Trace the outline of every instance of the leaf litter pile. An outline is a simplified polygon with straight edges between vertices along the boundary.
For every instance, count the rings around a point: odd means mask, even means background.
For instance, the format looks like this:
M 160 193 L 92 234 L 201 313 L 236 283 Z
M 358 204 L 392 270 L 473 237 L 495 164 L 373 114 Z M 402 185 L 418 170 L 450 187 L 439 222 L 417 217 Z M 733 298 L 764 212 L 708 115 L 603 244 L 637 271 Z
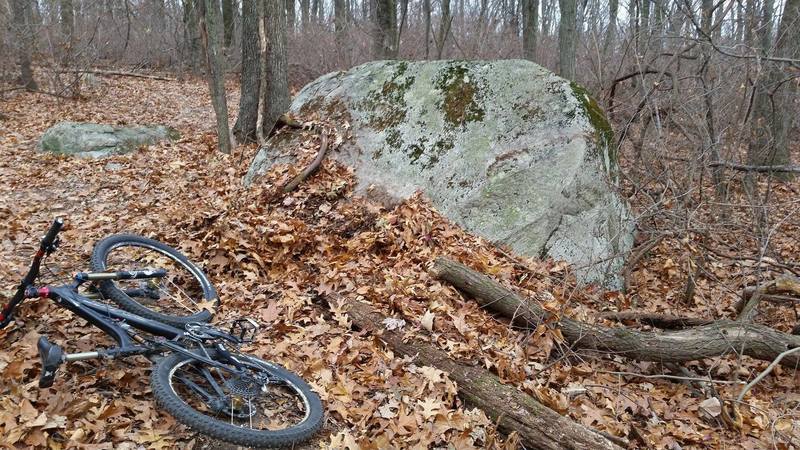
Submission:
M 620 356 L 571 352 L 557 328 L 542 326 L 530 333 L 493 316 L 427 272 L 436 256 L 449 256 L 528 296 L 543 300 L 546 310 L 591 322 L 603 322 L 598 313 L 619 307 L 623 294 L 603 294 L 595 289 L 577 289 L 565 263 L 519 257 L 465 232 L 439 215 L 421 194 L 388 209 L 352 196 L 353 172 L 328 160 L 292 194 L 280 194 L 280 188 L 314 158 L 320 142 L 312 130 L 299 150 L 301 164 L 276 166 L 250 189 L 241 188 L 241 179 L 256 148 L 249 146 L 228 157 L 216 152 L 211 111 L 204 83 L 106 79 L 89 100 L 67 101 L 34 94 L 17 94 L 0 103 L 4 118 L 0 123 L 0 251 L 0 290 L 5 298 L 21 278 L 41 235 L 55 215 L 68 218 L 61 249 L 49 260 L 46 282 L 86 269 L 94 242 L 117 231 L 139 233 L 177 247 L 205 269 L 220 292 L 222 305 L 214 321 L 220 325 L 240 316 L 251 316 L 267 326 L 250 351 L 284 365 L 309 381 L 323 400 L 327 415 L 324 431 L 306 448 L 517 448 L 516 436 L 502 436 L 483 412 L 466 405 L 457 397 L 457 386 L 440 370 L 394 355 L 376 335 L 351 329 L 344 302 L 365 301 L 388 318 L 381 326 L 433 344 L 455 359 L 482 366 L 554 410 L 592 428 L 628 440 L 633 447 L 678 448 L 705 447 L 794 448 L 798 438 L 796 372 L 778 367 L 746 395 L 739 422 L 731 423 L 716 397 L 708 397 L 688 381 L 661 376 L 676 373 L 657 363 L 631 361 Z M 38 390 L 39 363 L 35 341 L 43 334 L 69 352 L 90 351 L 113 341 L 71 314 L 44 301 L 31 301 L 18 310 L 16 323 L 0 331 L 0 434 L 8 448 L 187 448 L 208 445 L 208 441 L 156 409 L 149 389 L 149 362 L 143 358 L 110 361 L 92 360 L 64 365 L 53 388 Z M 177 128 L 183 138 L 103 160 L 83 160 L 36 153 L 36 142 L 46 128 L 64 120 L 118 124 L 161 123 Z M 686 364 L 689 374 L 712 381 L 719 398 L 731 399 L 769 364 L 732 355 Z M 641 284 L 636 287 L 642 298 L 659 298 L 652 310 L 687 315 L 676 302 L 665 302 L 667 293 L 657 289 L 647 295 Z M 724 295 L 701 283 L 705 298 L 725 299 L 715 305 L 730 315 L 736 289 L 729 285 Z M 670 275 L 663 262 L 634 273 L 639 279 Z

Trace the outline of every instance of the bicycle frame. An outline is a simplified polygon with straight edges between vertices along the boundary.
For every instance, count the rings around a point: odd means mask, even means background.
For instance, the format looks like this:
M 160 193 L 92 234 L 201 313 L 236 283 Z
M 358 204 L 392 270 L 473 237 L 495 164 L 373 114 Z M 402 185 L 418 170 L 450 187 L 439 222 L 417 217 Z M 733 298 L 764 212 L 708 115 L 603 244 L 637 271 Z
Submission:
M 176 341 L 188 337 L 186 331 L 164 323 L 146 318 L 103 303 L 96 302 L 78 292 L 78 288 L 85 282 L 105 280 L 158 278 L 167 275 L 164 269 L 93 273 L 79 273 L 75 275 L 75 280 L 72 284 L 54 287 L 49 286 L 37 288 L 32 285 L 38 275 L 43 258 L 54 251 L 58 245 L 57 236 L 63 226 L 62 219 L 56 219 L 47 234 L 42 240 L 39 250 L 34 257 L 29 270 L 9 303 L 0 310 L 0 329 L 9 324 L 13 318 L 14 310 L 27 298 L 48 298 L 60 306 L 69 310 L 112 337 L 117 342 L 117 347 L 90 352 L 63 355 L 63 362 L 105 357 L 109 358 L 139 354 L 150 354 L 157 353 L 166 349 L 192 357 L 208 364 L 217 365 L 218 363 L 200 354 L 190 351 Z M 156 336 L 156 340 L 148 345 L 139 345 L 135 343 L 129 328 L 134 328 Z M 220 344 L 216 346 L 230 357 L 230 353 Z
M 166 339 L 173 340 L 183 337 L 184 331 L 172 326 L 133 314 L 112 306 L 94 301 L 78 293 L 75 286 L 63 286 L 59 287 L 43 287 L 35 290 L 36 296 L 49 298 L 59 305 L 69 310 L 103 331 L 116 341 L 119 347 L 114 350 L 114 354 L 130 354 L 145 353 L 150 349 L 135 344 L 126 328 L 132 327 Z

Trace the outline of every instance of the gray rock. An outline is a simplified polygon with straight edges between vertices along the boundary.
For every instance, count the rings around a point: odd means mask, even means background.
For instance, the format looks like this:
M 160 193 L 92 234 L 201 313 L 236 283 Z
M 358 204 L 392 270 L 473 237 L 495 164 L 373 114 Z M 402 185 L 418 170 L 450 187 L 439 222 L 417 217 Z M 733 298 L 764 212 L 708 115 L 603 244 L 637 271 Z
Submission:
M 603 112 L 583 88 L 559 77 L 532 62 L 518 60 L 489 61 L 442 61 L 422 62 L 376 61 L 342 72 L 328 74 L 307 85 L 294 100 L 290 112 L 302 116 L 315 111 L 334 122 L 351 125 L 353 138 L 330 156 L 355 168 L 358 180 L 357 193 L 368 194 L 368 187 L 375 184 L 396 198 L 405 198 L 420 188 L 440 212 L 468 230 L 529 256 L 551 257 L 573 263 L 580 281 L 618 289 L 622 284 L 620 273 L 633 241 L 633 220 L 623 199 L 616 193 L 617 157 L 612 150 L 613 132 Z M 250 184 L 293 144 L 282 136 L 274 139 L 260 150 L 243 182 Z
M 164 126 L 135 126 L 127 127 L 88 123 L 60 122 L 47 130 L 43 135 L 39 144 L 41 150 L 54 153 L 67 154 L 90 158 L 98 158 L 110 155 L 130 152 L 144 145 L 149 145 L 165 139 L 177 139 L 178 135 L 176 131 Z

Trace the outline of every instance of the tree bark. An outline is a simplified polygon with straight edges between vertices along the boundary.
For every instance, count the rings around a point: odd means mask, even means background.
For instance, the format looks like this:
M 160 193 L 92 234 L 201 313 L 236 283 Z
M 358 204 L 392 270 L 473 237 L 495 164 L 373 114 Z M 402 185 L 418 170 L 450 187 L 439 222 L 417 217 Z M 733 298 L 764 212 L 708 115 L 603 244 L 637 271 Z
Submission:
M 240 97 L 238 117 L 232 131 L 239 141 L 243 143 L 254 142 L 256 138 L 260 89 L 260 56 L 261 48 L 258 27 L 259 17 L 258 6 L 259 0 L 242 0 L 242 35 L 241 39 L 242 53 L 242 67 L 240 79 Z
M 559 34 L 558 38 L 559 52 L 559 75 L 570 80 L 575 80 L 576 49 L 577 47 L 577 30 L 576 26 L 577 16 L 577 4 L 576 0 L 559 0 L 560 12 Z
M 270 134 L 280 116 L 288 110 L 289 104 L 287 38 L 287 23 L 285 5 L 284 0 L 265 0 L 265 25 L 267 36 L 266 59 L 266 78 L 261 82 L 266 84 L 265 95 L 262 101 L 264 102 L 262 122 L 263 132 L 266 137 Z
M 685 362 L 734 353 L 743 354 L 760 360 L 771 361 L 788 349 L 800 346 L 800 337 L 785 334 L 764 326 L 748 322 L 725 320 L 718 320 L 708 325 L 661 333 L 640 331 L 622 327 L 614 328 L 580 322 L 566 317 L 555 318 L 536 302 L 522 297 L 491 279 L 461 264 L 445 258 L 437 258 L 432 271 L 433 275 L 471 296 L 485 308 L 513 320 L 523 326 L 534 329 L 545 320 L 554 321 L 565 338 L 573 347 L 617 354 L 636 360 L 663 362 Z M 783 359 L 781 363 L 789 367 L 797 367 L 800 363 L 800 355 L 794 354 Z
M 382 323 L 386 318 L 364 303 L 353 301 L 347 304 L 347 313 L 357 328 L 368 331 L 379 336 L 397 355 L 413 357 L 416 364 L 435 367 L 445 372 L 457 384 L 459 396 L 467 403 L 483 410 L 492 421 L 497 423 L 499 430 L 507 434 L 517 432 L 524 448 L 550 449 L 618 449 L 619 447 L 601 435 L 558 414 L 512 386 L 502 383 L 499 378 L 479 365 L 468 365 L 453 360 L 443 351 L 426 342 L 418 341 L 405 341 L 403 334 L 396 331 L 383 330 Z
M 16 40 L 16 46 L 17 60 L 20 67 L 20 72 L 19 83 L 26 89 L 30 91 L 36 91 L 38 87 L 33 75 L 31 64 L 31 57 L 33 45 L 35 41 L 32 24 L 31 0 L 11 0 L 12 18 Z
M 523 57 L 531 61 L 535 61 L 536 57 L 538 18 L 538 14 L 539 4 L 538 0 L 522 0 L 522 7 L 523 25 L 522 29 L 523 41 Z
M 218 147 L 222 153 L 231 154 L 231 142 L 228 125 L 228 117 L 226 96 L 224 82 L 224 74 L 222 48 L 223 35 L 222 22 L 222 16 L 219 3 L 215 0 L 204 0 L 200 28 L 206 53 L 208 72 L 207 76 L 217 123 Z

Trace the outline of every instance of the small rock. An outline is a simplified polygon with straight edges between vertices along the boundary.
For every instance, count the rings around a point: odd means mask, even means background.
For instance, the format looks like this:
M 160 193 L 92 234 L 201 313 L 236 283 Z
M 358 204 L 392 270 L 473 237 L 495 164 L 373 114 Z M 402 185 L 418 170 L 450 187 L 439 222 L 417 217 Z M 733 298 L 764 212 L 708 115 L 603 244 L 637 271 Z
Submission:
M 150 145 L 159 141 L 169 139 L 173 140 L 179 137 L 176 131 L 164 126 L 115 126 L 102 124 L 67 122 L 61 122 L 48 129 L 43 135 L 39 143 L 40 150 L 47 152 L 72 155 L 87 158 L 99 158 L 115 154 L 127 153 L 145 145 Z

